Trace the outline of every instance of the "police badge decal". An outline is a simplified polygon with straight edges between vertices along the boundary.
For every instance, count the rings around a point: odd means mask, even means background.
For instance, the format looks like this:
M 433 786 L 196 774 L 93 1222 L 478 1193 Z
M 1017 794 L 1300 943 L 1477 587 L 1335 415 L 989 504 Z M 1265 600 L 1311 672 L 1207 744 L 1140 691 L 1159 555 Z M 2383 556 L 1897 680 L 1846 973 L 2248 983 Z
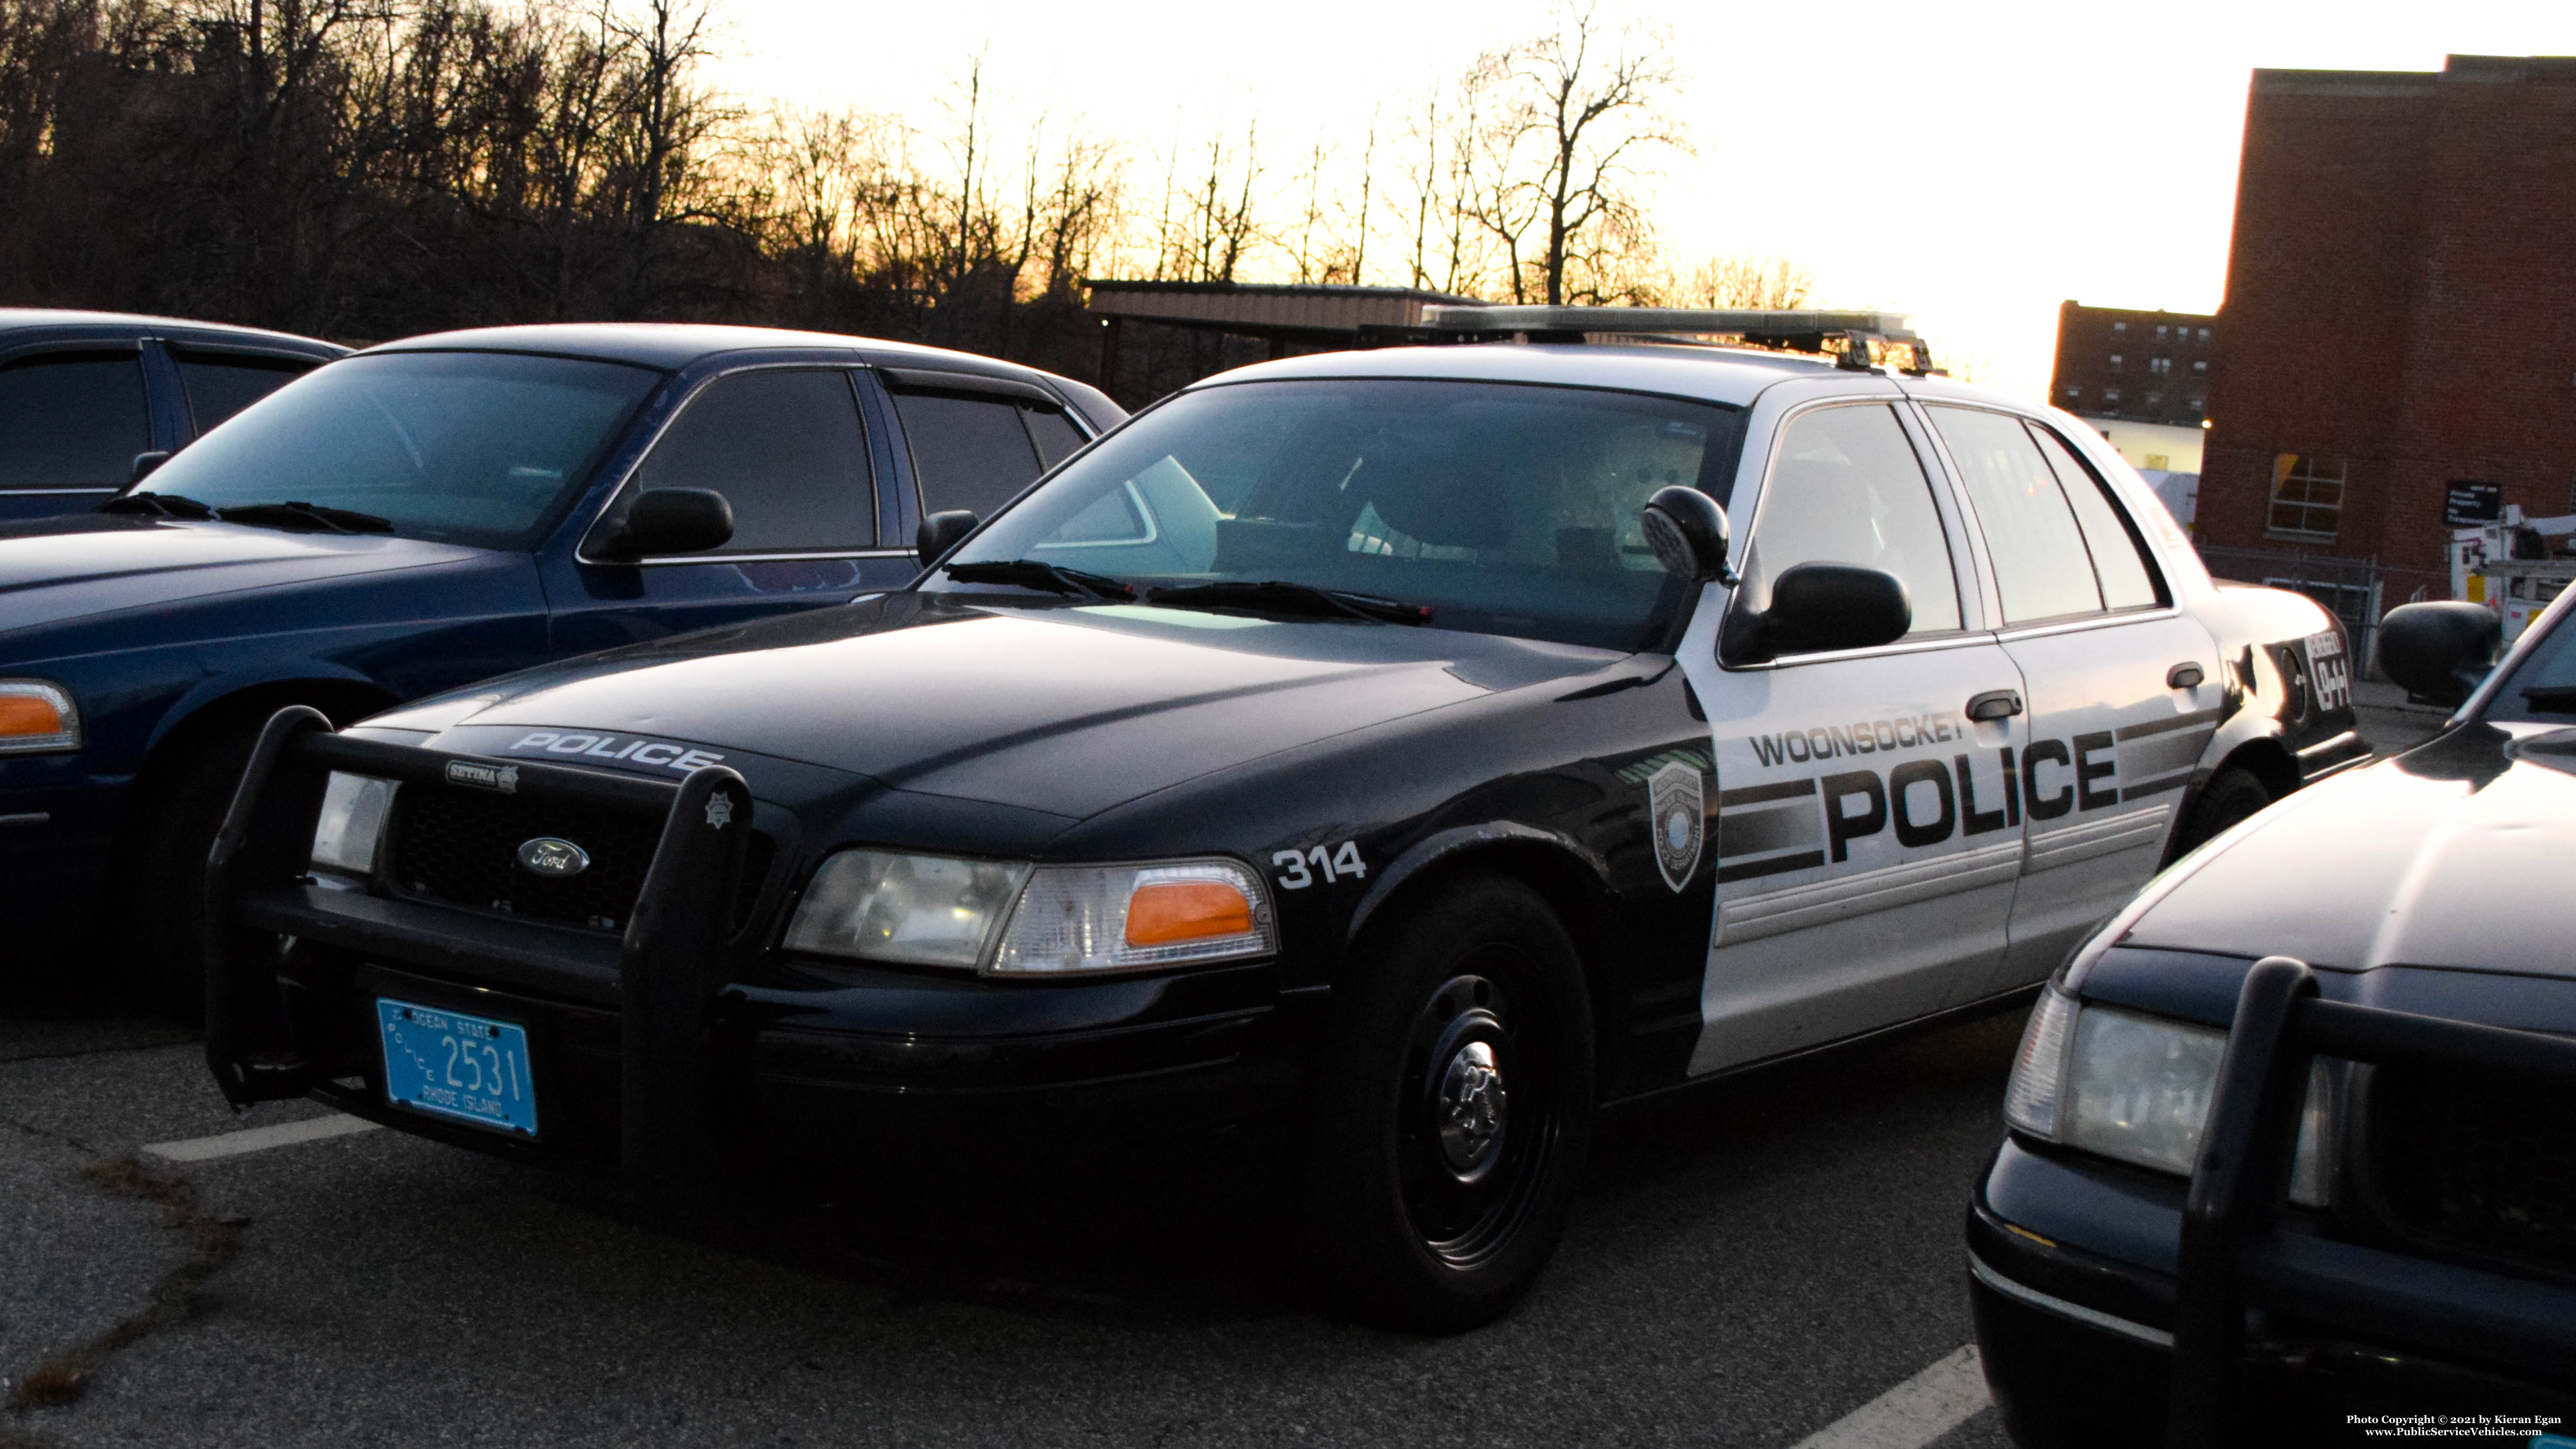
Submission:
M 1705 831 L 1703 783 L 1700 771 L 1692 763 L 1676 762 L 1661 767 L 1648 781 L 1652 835 L 1658 867 L 1669 889 L 1679 893 L 1687 886 L 1701 854 Z

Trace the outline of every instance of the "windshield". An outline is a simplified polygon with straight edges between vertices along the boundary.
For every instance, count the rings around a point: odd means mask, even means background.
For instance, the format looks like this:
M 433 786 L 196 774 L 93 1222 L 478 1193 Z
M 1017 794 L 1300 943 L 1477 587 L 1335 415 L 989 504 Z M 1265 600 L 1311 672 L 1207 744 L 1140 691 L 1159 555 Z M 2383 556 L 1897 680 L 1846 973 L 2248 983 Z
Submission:
M 2495 693 L 2480 714 L 2489 721 L 2549 723 L 2563 725 L 2576 721 L 2576 629 L 2567 628 L 2562 616 Z
M 616 364 L 496 353 L 395 353 L 355 357 L 323 367 L 253 404 L 164 463 L 142 486 L 155 494 L 178 495 L 220 509 L 293 501 L 383 518 L 397 535 L 483 547 L 521 548 L 554 516 L 635 405 L 663 378 L 659 372 Z
M 1740 413 L 1726 406 L 1587 389 L 1446 381 L 1320 380 L 1228 384 L 1185 394 L 1142 416 L 1073 462 L 960 551 L 951 565 L 1027 560 L 1151 588 L 1277 581 L 1430 607 L 1430 626 L 1628 650 L 1660 647 L 1667 623 L 1695 588 L 1662 572 L 1641 532 L 1640 508 L 1659 487 L 1694 484 L 1724 502 L 1734 463 Z M 981 583 L 934 573 L 925 588 L 991 587 L 991 569 Z M 1258 592 L 1233 591 L 1207 606 L 1263 607 Z

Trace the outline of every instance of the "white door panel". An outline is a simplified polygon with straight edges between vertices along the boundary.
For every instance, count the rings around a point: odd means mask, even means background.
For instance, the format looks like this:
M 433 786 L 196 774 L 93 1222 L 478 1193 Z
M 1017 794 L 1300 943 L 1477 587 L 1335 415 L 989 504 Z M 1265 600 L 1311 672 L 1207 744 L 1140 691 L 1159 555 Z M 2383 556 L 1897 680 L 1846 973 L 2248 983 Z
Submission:
M 2019 718 L 1971 724 L 1962 713 L 1972 695 L 2020 688 L 2020 677 L 1999 645 L 1975 642 L 1725 674 L 1700 692 L 1712 723 L 1719 781 L 1713 836 L 1718 859 L 1717 920 L 1702 990 L 1703 1034 L 1690 1067 L 1694 1074 L 1794 1051 L 1939 1010 L 1965 980 L 1983 982 L 2001 957 L 2023 852 L 2018 812 L 2003 781 L 2022 729 Z
M 2029 683 L 2032 735 L 2021 765 L 2027 836 L 2026 875 L 2013 912 L 2008 951 L 1984 990 L 1988 994 L 2044 979 L 2085 934 L 2112 913 L 2155 873 L 2170 835 L 2173 811 L 2218 723 L 2218 685 L 2173 690 L 2164 681 L 2174 664 L 2196 663 L 2214 677 L 2214 644 L 2203 626 L 2179 614 L 2162 613 L 2058 632 L 2006 637 L 2005 646 Z

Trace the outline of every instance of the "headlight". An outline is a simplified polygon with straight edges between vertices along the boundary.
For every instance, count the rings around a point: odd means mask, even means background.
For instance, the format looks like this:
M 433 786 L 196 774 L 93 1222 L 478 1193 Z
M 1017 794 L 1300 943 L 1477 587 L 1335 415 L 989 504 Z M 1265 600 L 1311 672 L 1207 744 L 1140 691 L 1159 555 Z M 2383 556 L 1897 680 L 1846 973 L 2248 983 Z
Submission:
M 2228 1034 L 2214 1028 L 2096 1005 L 2083 1006 L 2052 989 L 2044 992 L 2027 1028 L 2006 1099 L 2006 1120 L 2020 1131 L 2135 1165 L 2186 1176 L 2193 1170 Z M 2311 1066 L 2289 1194 L 2297 1202 L 2316 1207 L 2326 1204 L 2323 1154 L 2328 1083 L 2322 1062 Z
M 1236 863 L 1220 860 L 1112 866 L 1037 867 L 862 849 L 836 853 L 818 870 L 784 936 L 786 949 L 869 960 L 980 970 L 993 975 L 1029 976 L 1138 969 L 1268 955 L 1276 951 L 1276 931 L 1266 893 L 1255 875 Z
M 26 679 L 0 679 L 0 754 L 72 751 L 81 748 L 81 730 L 75 704 L 67 691 L 48 682 Z
M 369 877 L 376 871 L 378 849 L 395 788 L 394 781 L 335 772 L 328 777 L 310 853 L 311 865 Z
M 783 942 L 787 949 L 899 963 L 976 969 L 981 966 L 999 925 L 1029 871 L 1028 866 L 869 850 L 848 850 L 827 858 L 803 896 Z

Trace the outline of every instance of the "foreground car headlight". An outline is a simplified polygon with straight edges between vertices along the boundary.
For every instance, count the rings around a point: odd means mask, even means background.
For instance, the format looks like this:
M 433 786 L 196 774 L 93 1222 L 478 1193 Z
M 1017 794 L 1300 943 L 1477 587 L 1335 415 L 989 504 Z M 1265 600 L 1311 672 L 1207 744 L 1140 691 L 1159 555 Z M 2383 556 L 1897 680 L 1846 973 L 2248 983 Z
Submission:
M 782 942 L 785 949 L 876 961 L 980 970 L 989 974 L 1030 976 L 1140 969 L 1268 955 L 1276 950 L 1276 931 L 1266 893 L 1253 873 L 1231 861 L 1211 860 L 1141 865 L 1040 867 L 861 849 L 828 857 L 800 902 Z
M 0 754 L 75 751 L 81 747 L 82 737 L 76 706 L 67 690 L 45 681 L 26 679 L 0 679 Z
M 2150 1169 L 2188 1176 L 2193 1170 L 2228 1036 L 2219 1029 L 2097 1005 L 2083 1005 L 2053 989 L 2044 991 L 2026 1029 L 2006 1098 L 2005 1115 L 2011 1126 L 2034 1136 Z M 2311 1207 L 2326 1205 L 2323 1153 L 2329 1085 L 2322 1062 L 2312 1065 L 2295 1149 L 2290 1198 Z
M 360 876 L 372 876 L 377 868 L 377 854 L 396 784 L 391 780 L 334 772 L 328 778 L 309 857 L 313 866 Z

